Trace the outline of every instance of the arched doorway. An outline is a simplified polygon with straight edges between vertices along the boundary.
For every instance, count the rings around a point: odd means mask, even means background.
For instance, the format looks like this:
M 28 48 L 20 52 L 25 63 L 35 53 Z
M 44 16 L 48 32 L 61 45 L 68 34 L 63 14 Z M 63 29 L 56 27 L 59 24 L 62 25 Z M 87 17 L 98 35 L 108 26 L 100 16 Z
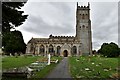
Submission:
M 68 57 L 68 51 L 66 50 L 64 50 L 64 57 Z

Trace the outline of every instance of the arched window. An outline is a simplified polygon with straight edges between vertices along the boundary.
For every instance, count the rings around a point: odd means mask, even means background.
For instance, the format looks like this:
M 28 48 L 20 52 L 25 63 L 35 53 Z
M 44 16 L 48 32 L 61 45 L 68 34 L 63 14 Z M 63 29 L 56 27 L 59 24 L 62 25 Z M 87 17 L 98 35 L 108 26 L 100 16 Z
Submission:
M 33 52 L 34 51 L 34 47 L 32 43 L 30 46 L 30 52 Z
M 54 52 L 53 45 L 50 45 L 49 48 L 49 53 L 53 53 Z
M 60 55 L 61 47 L 59 46 L 57 46 L 57 55 Z
M 83 30 L 85 27 L 85 25 L 83 25 Z
M 76 55 L 77 53 L 77 47 L 75 46 L 74 45 L 72 49 L 73 51 L 73 55 Z
M 85 19 L 85 15 L 83 13 L 82 18 L 83 19 Z
M 86 19 L 88 19 L 88 15 L 86 13 Z
M 81 20 L 82 16 L 80 13 L 80 18 Z
M 41 45 L 40 48 L 40 53 L 44 53 L 45 49 L 43 45 Z
M 81 25 L 80 28 L 81 30 Z

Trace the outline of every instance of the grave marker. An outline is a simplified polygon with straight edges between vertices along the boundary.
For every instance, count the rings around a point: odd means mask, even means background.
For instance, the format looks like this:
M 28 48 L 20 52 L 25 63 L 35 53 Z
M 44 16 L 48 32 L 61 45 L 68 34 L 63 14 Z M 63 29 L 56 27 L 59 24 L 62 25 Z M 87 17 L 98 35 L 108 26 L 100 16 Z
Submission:
M 48 54 L 48 65 L 50 65 L 50 60 L 51 56 L 52 55 Z

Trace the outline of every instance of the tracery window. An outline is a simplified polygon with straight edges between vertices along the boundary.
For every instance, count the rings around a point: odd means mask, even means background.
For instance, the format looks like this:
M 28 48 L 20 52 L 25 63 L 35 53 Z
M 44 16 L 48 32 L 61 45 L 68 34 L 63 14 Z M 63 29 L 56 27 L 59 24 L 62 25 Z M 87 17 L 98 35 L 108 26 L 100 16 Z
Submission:
M 40 53 L 44 53 L 45 49 L 43 45 L 41 45 L 40 48 Z
M 33 52 L 34 48 L 33 44 L 31 44 L 30 48 L 30 52 Z
M 77 54 L 77 47 L 75 46 L 72 47 L 73 55 Z
M 60 55 L 61 47 L 59 46 L 57 46 L 57 54 Z
M 50 45 L 49 48 L 49 53 L 53 53 L 54 52 L 53 45 Z

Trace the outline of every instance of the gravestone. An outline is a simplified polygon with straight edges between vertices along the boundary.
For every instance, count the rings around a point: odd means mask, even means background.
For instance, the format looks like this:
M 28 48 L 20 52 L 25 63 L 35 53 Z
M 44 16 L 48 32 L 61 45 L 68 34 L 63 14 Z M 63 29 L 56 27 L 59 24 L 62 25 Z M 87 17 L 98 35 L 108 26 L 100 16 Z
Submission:
M 48 54 L 48 65 L 50 65 L 50 60 L 51 56 L 52 55 Z

